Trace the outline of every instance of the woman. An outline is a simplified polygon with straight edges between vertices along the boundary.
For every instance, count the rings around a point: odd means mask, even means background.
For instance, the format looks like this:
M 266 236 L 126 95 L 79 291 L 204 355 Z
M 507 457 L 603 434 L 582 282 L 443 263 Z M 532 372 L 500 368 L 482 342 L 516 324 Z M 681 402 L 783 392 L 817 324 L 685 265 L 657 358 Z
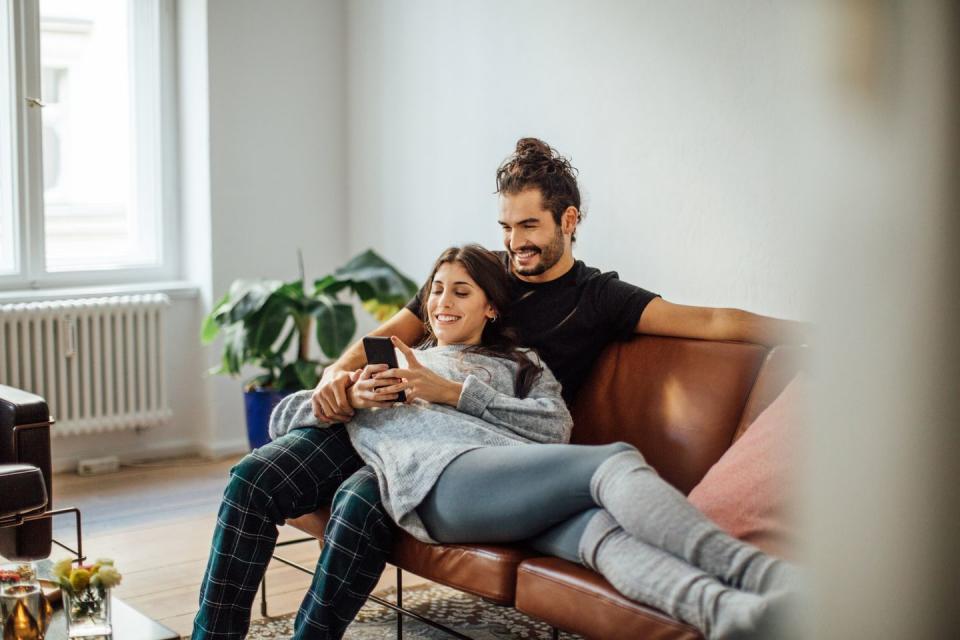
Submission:
M 534 353 L 517 347 L 499 312 L 508 306 L 508 281 L 498 257 L 477 245 L 448 249 L 439 257 L 422 291 L 427 339 L 416 352 L 393 338 L 408 363 L 403 369 L 374 364 L 354 373 L 355 379 L 383 381 L 372 400 L 355 393 L 350 401 L 359 411 L 347 427 L 353 446 L 377 475 L 385 509 L 401 527 L 425 543 L 510 542 L 524 540 L 538 550 L 583 564 L 603 574 L 625 596 L 652 605 L 700 629 L 708 638 L 728 638 L 755 633 L 784 603 L 783 594 L 793 586 L 793 568 L 722 532 L 660 478 L 633 447 L 622 442 L 603 446 L 568 445 L 572 422 L 555 378 Z M 274 438 L 292 428 L 316 425 L 308 390 L 284 399 L 270 419 Z M 394 402 L 400 390 L 406 394 L 406 404 Z

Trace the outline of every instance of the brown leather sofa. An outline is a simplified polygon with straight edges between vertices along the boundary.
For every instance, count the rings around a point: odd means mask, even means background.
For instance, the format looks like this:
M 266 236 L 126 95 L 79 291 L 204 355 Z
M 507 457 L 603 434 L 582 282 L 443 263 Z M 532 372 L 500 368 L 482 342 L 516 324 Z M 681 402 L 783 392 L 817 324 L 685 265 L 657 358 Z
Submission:
M 573 443 L 592 444 L 626 441 L 636 445 L 662 477 L 687 494 L 753 420 L 775 398 L 799 369 L 799 349 L 779 346 L 773 350 L 750 344 L 639 336 L 629 341 L 612 345 L 604 352 L 573 408 L 574 422 Z M 621 595 L 601 576 L 581 566 L 555 558 L 543 557 L 521 546 L 487 545 L 426 545 L 400 531 L 391 560 L 395 566 L 434 581 L 519 610 L 562 630 L 598 639 L 690 639 L 703 637 L 694 629 Z M 321 540 L 329 511 L 322 510 L 287 522 Z

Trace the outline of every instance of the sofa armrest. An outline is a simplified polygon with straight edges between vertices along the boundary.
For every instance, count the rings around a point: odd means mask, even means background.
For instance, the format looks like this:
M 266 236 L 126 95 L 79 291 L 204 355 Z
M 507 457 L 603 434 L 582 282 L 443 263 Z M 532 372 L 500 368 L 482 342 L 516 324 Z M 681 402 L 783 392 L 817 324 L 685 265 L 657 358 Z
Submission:
M 737 440 L 763 411 L 774 401 L 803 367 L 807 353 L 807 348 L 798 346 L 777 346 L 770 350 L 765 358 L 746 403 L 739 423 L 735 432 L 733 441 Z
M 44 481 L 41 470 L 31 465 L 13 464 L 9 465 L 0 465 L 0 521 L 15 518 L 44 508 L 47 503 L 47 495 Z

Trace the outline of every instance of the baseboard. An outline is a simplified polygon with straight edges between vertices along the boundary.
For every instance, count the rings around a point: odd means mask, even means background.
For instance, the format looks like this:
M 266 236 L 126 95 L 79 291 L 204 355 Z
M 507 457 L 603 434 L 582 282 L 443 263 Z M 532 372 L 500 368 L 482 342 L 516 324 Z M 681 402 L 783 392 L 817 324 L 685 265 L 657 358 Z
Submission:
M 216 442 L 212 444 L 199 443 L 189 439 L 181 439 L 140 446 L 129 451 L 116 453 L 122 465 L 131 463 L 190 456 L 199 456 L 207 459 L 216 460 L 249 452 L 248 440 L 244 437 L 236 439 Z M 56 458 L 52 459 L 52 468 L 54 473 L 76 471 L 79 459 L 92 456 L 88 454 Z
M 121 465 L 130 463 L 195 455 L 205 455 L 199 446 L 194 440 L 183 439 L 142 446 L 138 446 L 134 451 L 116 453 Z M 52 461 L 52 468 L 54 473 L 76 471 L 79 459 L 91 456 L 80 455 L 60 458 L 55 457 Z
M 250 446 L 246 437 L 224 441 L 220 441 L 209 444 L 204 443 L 198 446 L 198 452 L 202 457 L 215 460 L 249 452 Z

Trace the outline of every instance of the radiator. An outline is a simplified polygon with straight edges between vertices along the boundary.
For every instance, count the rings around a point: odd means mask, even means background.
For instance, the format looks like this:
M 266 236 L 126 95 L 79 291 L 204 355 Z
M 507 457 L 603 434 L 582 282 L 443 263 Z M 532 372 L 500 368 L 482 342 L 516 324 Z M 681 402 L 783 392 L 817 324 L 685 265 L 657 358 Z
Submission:
M 56 422 L 53 434 L 59 436 L 151 427 L 170 420 L 164 380 L 164 346 L 162 340 L 162 320 L 170 299 L 164 294 L 138 295 L 0 305 L 0 383 L 20 388 L 44 397 Z

